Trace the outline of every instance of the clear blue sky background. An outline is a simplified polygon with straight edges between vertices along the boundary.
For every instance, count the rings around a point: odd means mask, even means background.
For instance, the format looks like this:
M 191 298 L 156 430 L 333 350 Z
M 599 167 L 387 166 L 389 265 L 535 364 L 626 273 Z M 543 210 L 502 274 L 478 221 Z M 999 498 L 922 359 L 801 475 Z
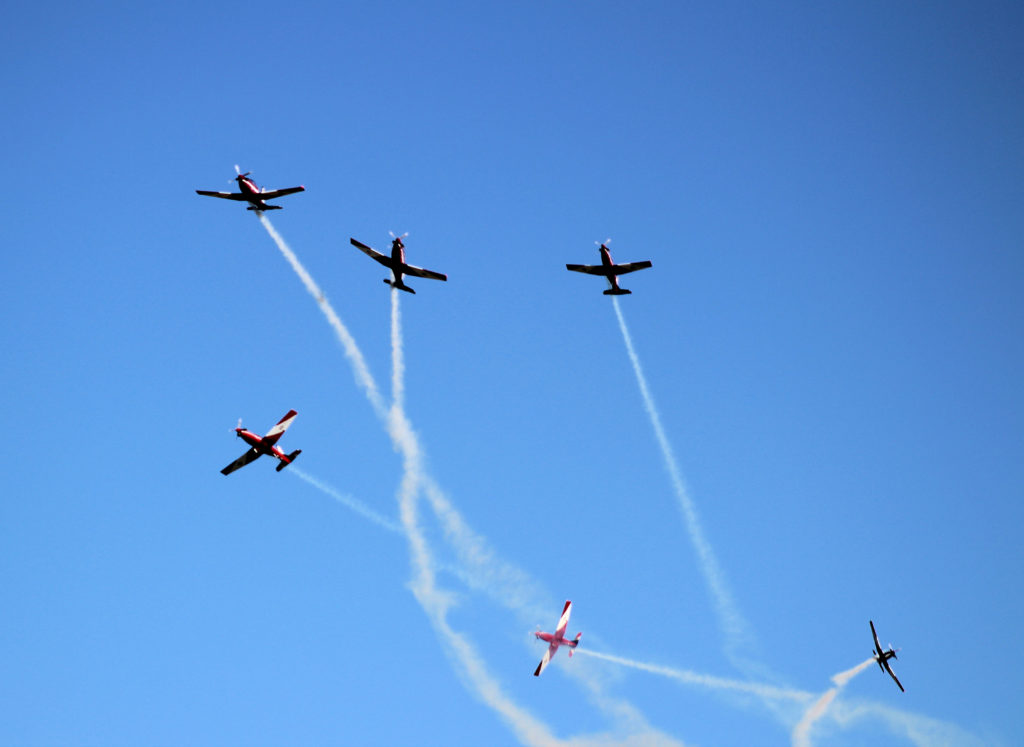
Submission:
M 1017 3 L 247 3 L 9 3 L 0 30 L 3 172 L 0 388 L 6 427 L 0 526 L 0 743 L 23 745 L 517 744 L 523 736 L 486 705 L 412 594 L 409 543 L 264 459 L 225 479 L 218 470 L 242 452 L 234 421 L 264 431 L 290 407 L 300 413 L 281 445 L 304 450 L 296 466 L 394 521 L 403 466 L 318 309 L 251 212 L 192 190 L 227 189 L 236 163 L 266 187 L 307 186 L 269 217 L 325 290 L 385 392 L 390 391 L 389 295 L 383 269 L 348 245 L 350 235 L 385 249 L 388 230 L 408 231 L 409 261 L 450 274 L 447 285 L 420 279 L 402 300 L 408 410 L 433 478 L 494 555 L 524 575 L 477 590 L 426 504 L 419 507 L 443 588 L 456 595 L 447 622 L 474 643 L 479 662 L 508 697 L 560 738 L 669 739 L 696 745 L 787 745 L 802 710 L 583 656 L 584 648 L 668 668 L 820 694 L 871 651 L 869 617 L 897 647 L 904 695 L 875 667 L 852 679 L 829 713 L 813 731 L 815 745 L 1022 743 L 1024 416 L 1023 8 Z M 748 638 L 734 654 L 688 535 L 602 279 L 567 273 L 563 263 L 598 261 L 594 241 L 610 236 L 617 261 L 652 259 L 654 268 L 628 277 L 622 307 L 670 442 Z M 530 677 L 543 649 L 529 637 L 537 624 L 550 631 L 566 598 L 576 602 L 570 632 L 585 631 L 579 654 Z

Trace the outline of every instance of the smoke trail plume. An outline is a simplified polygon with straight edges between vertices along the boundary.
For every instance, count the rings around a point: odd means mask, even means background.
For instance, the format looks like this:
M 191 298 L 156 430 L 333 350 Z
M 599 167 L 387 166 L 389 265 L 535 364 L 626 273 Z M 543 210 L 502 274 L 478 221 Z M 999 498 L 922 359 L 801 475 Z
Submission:
M 721 623 L 725 631 L 727 653 L 734 662 L 742 645 L 749 642 L 751 638 L 747 623 L 738 611 L 715 555 L 704 534 L 695 506 L 688 492 L 667 437 L 661 423 L 661 419 L 650 392 L 617 298 L 613 296 L 613 305 L 644 403 L 657 440 L 692 543 L 697 554 L 700 567 L 708 585 Z
M 804 703 L 809 702 L 814 695 L 805 691 L 771 685 L 725 678 L 653 664 L 595 651 L 591 649 L 577 648 L 576 653 L 676 680 L 685 684 L 712 689 L 751 694 L 767 701 L 783 700 Z
M 801 719 L 792 730 L 791 738 L 793 747 L 811 747 L 810 733 L 813 726 L 825 713 L 842 688 L 854 677 L 875 661 L 870 657 L 858 665 L 835 675 L 831 678 L 834 686 L 821 695 L 806 711 Z
M 403 533 L 403 528 L 399 524 L 383 516 L 356 499 L 340 492 L 323 483 L 317 479 L 292 465 L 288 472 L 294 475 L 332 498 L 377 526 L 394 533 Z
M 404 376 L 405 370 L 403 348 L 401 342 L 402 338 L 399 299 L 399 291 L 392 286 L 391 293 L 391 332 L 392 354 L 392 393 L 393 407 L 404 408 Z
M 358 385 L 362 388 L 375 412 L 383 419 L 386 412 L 385 405 L 363 356 L 354 339 L 327 300 L 325 295 L 299 260 L 265 215 L 260 211 L 256 211 L 259 220 L 316 302 L 330 325 L 335 332 L 352 367 Z

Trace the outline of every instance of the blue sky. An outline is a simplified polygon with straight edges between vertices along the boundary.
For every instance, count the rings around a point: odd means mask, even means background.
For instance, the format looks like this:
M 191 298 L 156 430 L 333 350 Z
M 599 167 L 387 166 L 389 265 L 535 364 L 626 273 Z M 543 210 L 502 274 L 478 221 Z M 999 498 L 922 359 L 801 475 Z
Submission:
M 1021 47 L 1024 13 L 1014 4 L 785 3 L 262 4 L 40 4 L 9 7 L 0 35 L 5 178 L 0 379 L 8 431 L 0 520 L 0 742 L 19 745 L 530 744 L 561 740 L 717 745 L 1018 744 L 1021 670 L 1024 369 Z M 383 269 L 348 245 L 350 235 L 383 250 L 390 230 L 405 233 L 409 262 L 448 273 L 450 282 L 410 281 L 418 295 L 400 298 L 404 408 L 412 432 L 396 433 L 371 407 L 333 330 L 264 227 L 239 205 L 195 196 L 194 189 L 228 189 L 236 162 L 264 187 L 307 186 L 268 218 L 327 296 L 391 407 L 393 308 Z M 673 461 L 700 523 L 689 528 L 603 280 L 565 272 L 563 264 L 597 262 L 596 242 L 610 236 L 616 261 L 652 260 L 619 303 Z M 281 445 L 304 450 L 293 474 L 262 460 L 225 479 L 218 470 L 241 453 L 234 422 L 265 431 L 290 407 L 300 413 Z M 575 601 L 570 633 L 585 632 L 576 657 L 560 654 L 540 679 L 530 676 L 544 649 L 529 633 L 553 627 L 565 598 Z M 864 662 L 871 650 L 869 618 L 901 651 L 895 664 L 905 695 L 872 664 L 830 695 L 831 678 Z

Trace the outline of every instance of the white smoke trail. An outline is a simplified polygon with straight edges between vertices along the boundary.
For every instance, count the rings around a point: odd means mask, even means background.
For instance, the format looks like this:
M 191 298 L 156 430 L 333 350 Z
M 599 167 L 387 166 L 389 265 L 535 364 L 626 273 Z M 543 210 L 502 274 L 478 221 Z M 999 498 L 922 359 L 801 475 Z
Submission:
M 720 620 L 726 635 L 727 652 L 732 660 L 738 657 L 738 649 L 751 638 L 747 623 L 738 611 L 715 555 L 704 534 L 694 503 L 690 497 L 661 422 L 660 416 L 650 392 L 617 298 L 613 296 L 613 304 L 629 357 L 632 363 L 642 397 L 657 440 L 692 543 L 697 554 L 700 567 L 708 585 Z
M 895 734 L 903 736 L 918 747 L 989 747 L 1006 744 L 1005 740 L 995 735 L 989 735 L 984 738 L 979 737 L 953 724 L 875 703 L 863 702 L 851 704 L 841 701 L 829 710 L 829 715 L 842 728 L 848 728 L 854 723 L 861 720 L 870 720 L 875 723 L 880 723 L 889 728 Z
M 391 293 L 391 332 L 392 354 L 392 394 L 393 406 L 400 409 L 404 408 L 404 378 L 405 368 L 402 341 L 399 296 L 399 291 L 392 286 Z
M 673 679 L 686 684 L 716 690 L 721 690 L 751 694 L 767 701 L 783 700 L 805 703 L 813 699 L 813 694 L 805 691 L 765 684 L 725 678 L 648 663 L 582 648 L 576 649 L 576 653 Z
M 792 747 L 811 747 L 810 733 L 813 726 L 825 713 L 842 688 L 854 677 L 875 661 L 870 657 L 858 665 L 835 675 L 831 678 L 834 686 L 821 695 L 806 711 L 801 719 L 795 726 L 791 735 Z
M 553 598 L 519 568 L 500 559 L 487 542 L 470 528 L 433 479 L 427 476 L 424 482 L 424 492 L 436 517 L 440 521 L 446 542 L 455 550 L 459 566 L 465 571 L 461 579 L 470 588 L 487 596 L 493 601 L 518 614 L 523 622 L 532 622 L 550 615 L 552 609 L 536 600 Z
M 361 387 L 378 416 L 383 420 L 386 416 L 386 408 L 375 381 L 358 346 L 350 333 L 327 300 L 325 295 L 299 260 L 265 215 L 260 211 L 256 211 L 259 220 L 273 240 L 282 254 L 302 281 L 307 290 L 317 303 L 328 322 L 335 332 L 352 367 L 357 384 Z
M 377 526 L 388 531 L 401 534 L 403 530 L 401 525 L 376 512 L 363 503 L 353 497 L 338 491 L 292 465 L 288 471 L 327 495 Z

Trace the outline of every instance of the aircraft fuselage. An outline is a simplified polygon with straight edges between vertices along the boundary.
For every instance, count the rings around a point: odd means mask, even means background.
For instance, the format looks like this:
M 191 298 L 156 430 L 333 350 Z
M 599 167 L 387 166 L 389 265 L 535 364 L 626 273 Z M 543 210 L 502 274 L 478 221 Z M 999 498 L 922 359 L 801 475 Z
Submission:
M 578 645 L 578 641 L 573 639 L 567 639 L 563 637 L 556 637 L 553 633 L 540 632 L 536 632 L 535 637 L 548 643 L 558 646 L 564 645 L 574 649 Z
M 386 283 L 402 290 L 413 292 L 412 289 L 405 285 L 402 279 L 404 273 L 405 263 L 404 244 L 399 236 L 393 239 L 392 245 L 390 270 L 391 268 L 394 280 L 392 282 L 385 280 Z
M 610 251 L 605 244 L 600 244 L 600 252 L 602 265 L 607 271 L 606 276 L 612 289 L 616 291 L 620 291 L 618 278 L 613 269 L 614 263 L 611 256 Z
M 280 206 L 270 206 L 260 197 L 261 193 L 260 188 L 252 180 L 245 176 L 240 175 L 236 177 L 241 192 L 251 204 L 253 209 L 260 210 L 276 209 Z
M 264 438 L 256 434 L 241 428 L 236 428 L 236 434 L 252 447 L 263 455 L 274 456 L 280 459 L 285 456 L 284 452 L 273 445 L 268 445 L 264 443 Z

